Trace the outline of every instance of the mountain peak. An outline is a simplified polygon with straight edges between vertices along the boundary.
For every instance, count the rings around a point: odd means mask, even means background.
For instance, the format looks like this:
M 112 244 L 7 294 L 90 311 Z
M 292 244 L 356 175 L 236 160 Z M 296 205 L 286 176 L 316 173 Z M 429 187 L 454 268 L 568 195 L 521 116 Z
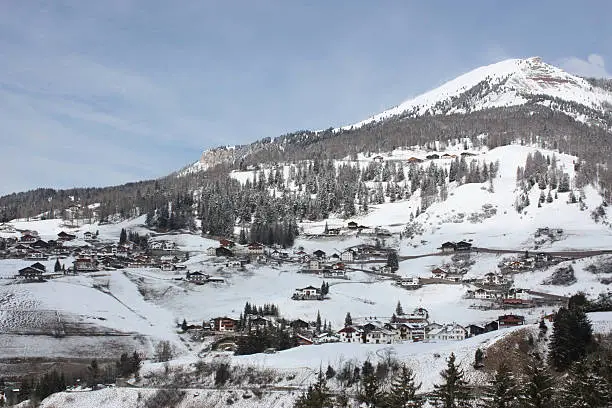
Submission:
M 536 96 L 542 100 L 537 103 L 547 104 L 556 99 L 579 104 L 598 111 L 606 111 L 612 103 L 612 93 L 593 88 L 585 79 L 570 74 L 557 67 L 543 62 L 542 58 L 536 56 L 524 59 L 510 59 L 474 69 L 450 81 L 431 91 L 427 92 L 358 123 L 341 128 L 346 130 L 397 116 L 414 117 L 430 115 L 466 113 L 484 109 L 523 105 L 533 101 Z

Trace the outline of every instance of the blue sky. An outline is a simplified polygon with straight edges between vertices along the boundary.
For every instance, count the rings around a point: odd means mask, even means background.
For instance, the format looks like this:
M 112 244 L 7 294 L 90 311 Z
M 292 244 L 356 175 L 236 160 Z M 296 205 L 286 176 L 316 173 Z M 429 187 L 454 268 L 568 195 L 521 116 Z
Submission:
M 612 71 L 612 2 L 413 1 L 220 1 L 107 0 L 103 1 L 0 1 L 0 161 L 4 166 L 0 194 L 40 187 L 100 186 L 163 176 L 198 159 L 204 149 L 220 145 L 243 143 L 300 129 L 319 129 L 353 123 L 432 88 L 471 69 L 508 58 L 538 56 L 569 71 L 590 76 L 609 76 Z

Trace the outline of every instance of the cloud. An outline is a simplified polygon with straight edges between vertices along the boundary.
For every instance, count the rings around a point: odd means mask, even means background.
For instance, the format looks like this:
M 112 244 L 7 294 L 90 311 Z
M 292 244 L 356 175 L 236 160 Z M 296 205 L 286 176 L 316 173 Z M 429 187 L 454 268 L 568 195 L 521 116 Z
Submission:
M 576 57 L 571 57 L 561 60 L 559 64 L 565 71 L 585 77 L 608 78 L 612 77 L 612 74 L 606 70 L 604 58 L 598 54 L 590 54 L 586 60 Z

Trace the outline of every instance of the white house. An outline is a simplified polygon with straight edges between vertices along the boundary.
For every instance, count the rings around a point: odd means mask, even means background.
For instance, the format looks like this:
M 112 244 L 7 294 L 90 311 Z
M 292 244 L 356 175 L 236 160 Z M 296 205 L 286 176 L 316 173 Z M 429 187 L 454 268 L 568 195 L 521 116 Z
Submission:
M 309 269 L 314 270 L 318 270 L 322 269 L 322 262 L 318 259 L 314 258 L 309 261 Z
M 322 333 L 320 334 L 314 338 L 314 343 L 317 344 L 322 344 L 339 342 L 340 340 L 340 336 L 336 334 L 332 333 Z
M 322 299 L 321 292 L 320 288 L 312 287 L 314 286 L 308 286 L 308 287 L 296 289 L 291 299 L 298 300 L 318 300 Z
M 482 299 L 487 300 L 496 299 L 500 297 L 501 296 L 500 292 L 479 288 L 479 289 L 474 290 L 473 295 L 475 299 Z
M 341 260 L 345 262 L 353 262 L 355 258 L 355 252 L 349 249 L 350 250 L 343 251 L 340 255 Z
M 366 333 L 365 339 L 365 343 L 374 344 L 390 344 L 394 342 L 395 338 L 395 333 L 389 330 L 383 329 L 376 329 L 370 331 Z
M 442 327 L 433 329 L 426 333 L 426 340 L 451 340 L 455 341 L 464 340 L 467 336 L 467 330 L 463 326 L 453 323 Z
M 352 326 L 347 326 L 337 332 L 340 337 L 340 342 L 349 343 L 359 343 L 361 338 L 362 330 L 356 327 Z

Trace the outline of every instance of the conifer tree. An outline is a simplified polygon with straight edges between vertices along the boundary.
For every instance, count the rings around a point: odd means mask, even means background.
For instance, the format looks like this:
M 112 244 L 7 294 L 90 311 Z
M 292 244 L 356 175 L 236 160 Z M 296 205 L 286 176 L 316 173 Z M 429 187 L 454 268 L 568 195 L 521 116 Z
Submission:
M 549 357 L 551 363 L 553 367 L 559 370 L 565 370 L 574 362 L 583 357 L 592 341 L 592 328 L 587 316 L 582 306 L 578 305 L 570 305 L 570 309 L 560 308 L 555 316 L 549 348 L 550 348 Z
M 400 316 L 404 315 L 404 312 L 401 304 L 399 300 L 396 307 L 395 315 Z
M 125 229 L 123 228 L 122 228 L 120 233 L 119 244 L 123 244 L 127 242 L 127 233 Z
M 373 368 L 370 363 L 371 370 L 362 370 L 362 376 L 361 387 L 357 397 L 360 402 L 365 403 L 367 407 L 377 407 L 385 400 L 385 394 L 381 389 L 381 385 L 374 372 Z M 364 362 L 364 368 L 366 368 L 366 364 Z M 365 362 L 369 364 L 369 361 Z
M 418 396 L 416 394 L 421 387 L 421 384 L 416 385 L 413 371 L 405 365 L 403 365 L 392 382 L 391 387 L 386 399 L 386 407 L 391 408 L 421 408 L 424 404 L 424 400 Z
M 583 360 L 579 360 L 572 366 L 561 390 L 561 396 L 560 401 L 563 408 L 581 408 L 585 407 L 592 408 L 599 408 L 610 407 L 612 404 L 612 397 L 606 383 L 606 381 L 598 372 L 595 366 Z M 599 364 L 595 361 L 595 365 Z
M 317 380 L 314 384 L 310 385 L 305 393 L 298 397 L 294 406 L 296 408 L 334 408 L 333 399 L 330 391 L 327 385 L 327 380 L 321 371 L 319 371 Z
M 346 328 L 346 326 L 351 326 L 353 324 L 351 314 L 350 316 L 350 312 L 347 312 L 346 317 L 345 315 L 345 320 L 344 324 Z
M 455 363 L 456 357 L 452 352 L 447 362 L 447 368 L 440 373 L 444 383 L 434 385 L 435 393 L 441 408 L 461 408 L 470 406 L 470 393 L 467 382 L 464 377 L 464 372 Z
M 316 330 L 316 331 L 320 333 L 321 331 L 321 327 L 322 323 L 320 313 L 318 310 L 316 320 L 316 326 L 315 324 Z
M 490 389 L 485 394 L 483 403 L 481 406 L 484 408 L 513 408 L 518 406 L 518 385 L 511 371 L 506 363 L 502 362 L 498 368 L 493 378 L 490 382 Z
M 392 250 L 388 252 L 387 262 L 387 266 L 389 266 L 393 272 L 397 271 L 399 268 L 399 262 L 397 252 L 393 250 Z
M 54 272 L 60 272 L 62 269 L 61 265 L 59 261 L 59 259 L 57 259 L 54 266 Z
M 545 367 L 540 364 L 535 363 L 527 366 L 527 375 L 523 380 L 520 395 L 521 406 L 527 408 L 548 408 L 552 407 L 554 393 L 553 390 L 554 381 L 552 377 Z

